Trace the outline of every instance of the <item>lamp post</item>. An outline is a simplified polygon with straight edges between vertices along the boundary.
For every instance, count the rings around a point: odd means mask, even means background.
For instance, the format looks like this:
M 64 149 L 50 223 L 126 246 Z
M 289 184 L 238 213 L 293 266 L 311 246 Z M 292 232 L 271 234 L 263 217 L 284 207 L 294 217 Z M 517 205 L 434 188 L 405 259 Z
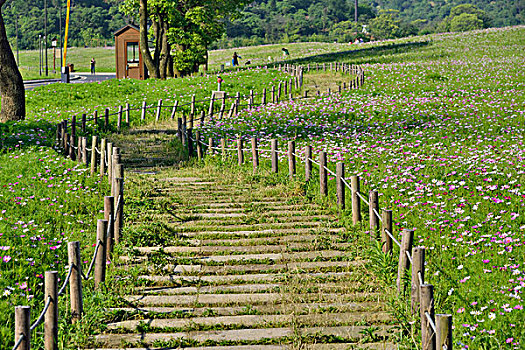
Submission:
M 42 73 L 42 37 L 39 33 L 38 45 L 39 51 L 39 74 L 41 77 Z
M 51 44 L 53 48 L 53 74 L 56 74 L 56 54 L 57 40 L 58 39 L 54 38 L 51 43 Z

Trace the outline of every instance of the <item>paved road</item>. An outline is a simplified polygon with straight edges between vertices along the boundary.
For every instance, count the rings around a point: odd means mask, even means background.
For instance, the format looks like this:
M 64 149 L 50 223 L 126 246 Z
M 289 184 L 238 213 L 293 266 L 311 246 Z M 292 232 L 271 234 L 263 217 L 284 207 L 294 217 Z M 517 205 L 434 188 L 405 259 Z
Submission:
M 99 73 L 92 75 L 89 73 L 81 73 L 72 73 L 71 78 L 71 83 L 77 84 L 80 83 L 85 83 L 98 82 L 116 78 L 115 73 Z M 56 80 L 43 80 L 27 82 L 25 84 L 25 90 L 32 90 L 37 87 L 52 84 L 60 82 Z

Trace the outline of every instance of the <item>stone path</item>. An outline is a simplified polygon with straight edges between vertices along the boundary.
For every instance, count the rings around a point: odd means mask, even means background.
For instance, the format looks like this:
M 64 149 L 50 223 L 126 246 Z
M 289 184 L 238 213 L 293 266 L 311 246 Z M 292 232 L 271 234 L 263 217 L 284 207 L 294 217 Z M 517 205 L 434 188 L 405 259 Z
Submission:
M 169 349 L 184 348 L 205 350 L 240 349 L 266 350 L 283 349 L 395 349 L 390 334 L 393 327 L 392 318 L 385 310 L 380 286 L 366 269 L 361 250 L 347 235 L 334 216 L 283 185 L 267 184 L 263 181 L 226 176 L 206 167 L 189 170 L 162 172 L 155 175 L 130 174 L 129 186 L 142 186 L 132 197 L 142 203 L 136 207 L 139 212 L 129 215 L 125 234 L 131 237 L 127 253 L 119 258 L 124 279 L 128 270 L 133 285 L 122 294 L 122 302 L 107 311 L 112 321 L 103 333 L 95 336 L 93 349 Z

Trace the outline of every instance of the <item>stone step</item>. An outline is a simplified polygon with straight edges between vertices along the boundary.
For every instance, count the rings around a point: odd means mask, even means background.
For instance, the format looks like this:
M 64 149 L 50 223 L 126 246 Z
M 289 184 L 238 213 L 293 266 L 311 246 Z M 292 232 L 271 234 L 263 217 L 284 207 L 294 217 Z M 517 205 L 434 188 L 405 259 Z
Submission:
M 193 347 L 185 347 L 184 350 L 286 350 L 288 346 L 282 345 L 241 345 L 237 346 L 215 346 Z M 180 349 L 179 347 L 165 348 L 167 347 L 157 348 L 159 347 L 136 348 L 128 348 L 130 347 L 122 348 L 112 348 L 96 347 L 98 348 L 84 349 L 87 350 L 173 350 Z
M 302 228 L 276 228 L 270 229 L 248 230 L 233 230 L 225 231 L 227 230 L 216 231 L 212 230 L 208 231 L 200 231 L 178 232 L 177 234 L 182 237 L 201 237 L 206 236 L 206 237 L 222 235 L 229 235 L 237 237 L 245 236 L 246 237 L 264 238 L 273 237 L 285 237 L 294 234 L 302 233 L 303 234 L 315 232 L 317 235 L 324 234 L 336 234 L 344 232 L 345 228 L 326 228 L 315 226 L 317 227 Z M 207 238 L 199 238 L 203 240 Z
M 374 324 L 387 322 L 391 320 L 391 316 L 387 313 L 383 312 L 377 313 L 334 313 L 303 315 L 296 316 L 292 314 L 284 315 L 248 315 L 228 316 L 198 317 L 179 319 L 156 319 L 130 320 L 112 323 L 108 324 L 108 330 L 123 329 L 130 331 L 136 330 L 138 325 L 145 324 L 153 328 L 183 328 L 186 330 L 193 328 L 201 329 L 205 326 L 230 326 L 234 325 L 238 327 L 249 328 L 256 328 L 267 327 L 273 325 L 289 325 L 293 322 L 302 326 L 317 326 L 350 325 L 359 322 L 365 322 Z
M 267 224 L 288 223 L 304 223 L 319 222 L 322 220 L 332 220 L 336 217 L 329 215 L 310 215 L 290 216 L 286 215 L 278 216 L 273 216 L 255 213 L 232 213 L 228 214 L 224 213 L 200 213 L 188 211 L 179 211 L 175 214 L 185 219 L 185 223 L 191 223 L 195 225 L 217 225 L 222 226 L 232 224 L 239 224 L 239 218 L 244 218 L 250 220 L 257 219 L 259 225 Z M 151 213 L 146 213 L 148 220 L 152 220 L 173 223 L 173 214 L 169 213 L 161 213 L 155 214 Z
M 318 313 L 325 313 L 326 310 L 330 310 L 342 312 L 375 312 L 384 311 L 384 305 L 375 301 L 357 302 L 305 303 L 269 304 L 222 307 L 184 307 L 162 306 L 127 307 L 111 308 L 107 310 L 114 311 L 126 312 L 134 315 L 138 313 L 144 314 L 146 318 L 148 313 L 162 314 L 166 317 L 171 316 L 174 318 L 181 318 L 211 315 L 222 316 L 252 314 L 289 314 L 293 312 L 295 315 Z
M 220 342 L 224 341 L 245 343 L 250 342 L 256 342 L 264 340 L 281 340 L 286 343 L 290 342 L 291 338 L 298 334 L 302 336 L 308 336 L 323 335 L 340 337 L 349 340 L 356 341 L 363 337 L 362 331 L 369 327 L 365 326 L 344 326 L 340 327 L 320 327 L 304 328 L 295 330 L 289 327 L 257 329 L 223 330 L 164 333 L 126 334 L 103 334 L 95 336 L 94 340 L 107 346 L 118 346 L 124 341 L 131 344 L 135 343 L 150 344 L 163 341 L 173 341 L 183 339 L 198 342 Z M 386 336 L 392 327 L 390 326 L 381 326 L 376 334 L 380 336 Z
M 306 293 L 298 295 L 292 294 L 288 295 L 279 293 L 255 293 L 213 294 L 177 295 L 153 295 L 149 294 L 137 295 L 127 295 L 122 297 L 126 301 L 141 306 L 200 306 L 204 305 L 217 306 L 236 306 L 273 303 L 275 304 L 290 302 L 292 298 L 298 302 L 332 302 L 342 300 L 364 300 L 377 299 L 378 293 L 360 292 L 341 294 L 337 293 Z
M 211 284 L 240 283 L 242 282 L 257 283 L 281 282 L 288 278 L 288 274 L 284 273 L 275 273 L 267 274 L 262 274 L 229 275 L 209 276 L 183 276 L 178 274 L 170 275 L 146 275 L 138 276 L 139 280 L 149 281 L 158 284 L 169 285 L 184 283 L 202 283 Z M 313 278 L 317 278 L 328 279 L 326 278 L 336 279 L 348 277 L 352 276 L 353 272 L 328 272 L 326 273 L 309 273 L 308 277 Z
M 305 204 L 299 205 L 285 205 L 275 206 L 259 205 L 251 206 L 248 204 L 241 206 L 237 206 L 213 207 L 207 208 L 203 206 L 197 207 L 193 207 L 193 209 L 201 211 L 222 213 L 223 212 L 236 212 L 248 210 L 252 210 L 257 209 L 264 210 L 264 213 L 272 213 L 278 212 L 287 213 L 284 211 L 294 212 L 298 215 L 300 213 L 314 211 L 324 212 L 326 211 L 319 207 L 318 206 Z
M 213 286 L 191 287 L 153 287 L 139 288 L 136 292 L 147 294 L 159 294 L 170 295 L 191 294 L 195 294 L 202 293 L 200 294 L 221 293 L 252 293 L 273 291 L 280 288 L 280 284 L 272 284 L 249 284 L 229 285 Z
M 328 343 L 324 344 L 302 344 L 301 349 L 308 350 L 346 350 L 350 349 L 361 350 L 397 350 L 399 349 L 397 345 L 390 343 L 370 343 L 366 344 L 352 343 Z M 184 350 L 291 350 L 295 348 L 291 345 L 239 345 L 235 346 L 215 346 L 193 347 L 185 347 Z M 138 348 L 106 348 L 98 347 L 84 350 L 172 350 L 179 349 L 179 347 L 173 348 L 165 348 L 167 347 L 160 348 L 156 347 Z
M 127 295 L 122 298 L 128 302 L 135 303 L 145 306 L 177 305 L 181 306 L 194 305 L 237 305 L 261 303 L 275 303 L 281 301 L 281 295 L 277 293 L 237 293 L 235 294 L 206 294 L 184 295 Z
M 162 267 L 162 271 L 173 274 L 177 274 L 187 275 L 191 274 L 208 275 L 222 275 L 231 274 L 236 272 L 245 274 L 261 272 L 271 273 L 298 273 L 310 271 L 334 270 L 353 270 L 357 266 L 363 265 L 366 262 L 362 260 L 356 260 L 354 261 L 317 261 L 291 262 L 284 264 L 269 264 L 265 263 L 257 264 L 252 263 L 248 264 L 224 265 L 220 266 L 208 265 L 180 265 L 168 264 Z
M 291 242 L 287 245 L 257 245 L 227 246 L 223 245 L 209 246 L 177 246 L 155 247 L 135 247 L 134 250 L 141 254 L 150 254 L 161 251 L 168 254 L 187 254 L 191 253 L 192 257 L 203 256 L 208 256 L 216 254 L 235 253 L 260 253 L 291 252 L 298 252 L 306 250 L 310 251 L 312 249 L 312 245 L 308 244 Z M 352 246 L 348 243 L 340 243 L 333 246 L 339 249 L 347 249 Z
M 296 228 L 301 228 L 305 229 L 316 228 L 326 225 L 326 223 L 321 221 L 281 222 L 255 223 L 237 224 L 231 223 L 219 225 L 205 221 L 193 221 L 188 223 L 172 222 L 167 222 L 168 227 L 171 225 L 176 225 L 176 228 L 180 230 L 201 230 L 205 231 L 205 228 L 210 228 L 210 230 L 215 230 L 220 229 L 224 231 L 264 230 L 271 229 Z

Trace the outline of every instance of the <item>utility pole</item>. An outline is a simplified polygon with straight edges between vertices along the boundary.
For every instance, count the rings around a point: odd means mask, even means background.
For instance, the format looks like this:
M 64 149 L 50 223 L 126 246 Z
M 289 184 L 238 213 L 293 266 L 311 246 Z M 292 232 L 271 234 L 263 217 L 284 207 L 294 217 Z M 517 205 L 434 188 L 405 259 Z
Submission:
M 355 21 L 357 24 L 358 20 L 358 0 L 355 0 Z
M 47 27 L 47 0 L 45 0 L 44 3 L 44 10 L 45 32 L 44 39 L 45 59 L 45 75 L 48 76 L 48 59 L 47 40 L 48 36 Z

